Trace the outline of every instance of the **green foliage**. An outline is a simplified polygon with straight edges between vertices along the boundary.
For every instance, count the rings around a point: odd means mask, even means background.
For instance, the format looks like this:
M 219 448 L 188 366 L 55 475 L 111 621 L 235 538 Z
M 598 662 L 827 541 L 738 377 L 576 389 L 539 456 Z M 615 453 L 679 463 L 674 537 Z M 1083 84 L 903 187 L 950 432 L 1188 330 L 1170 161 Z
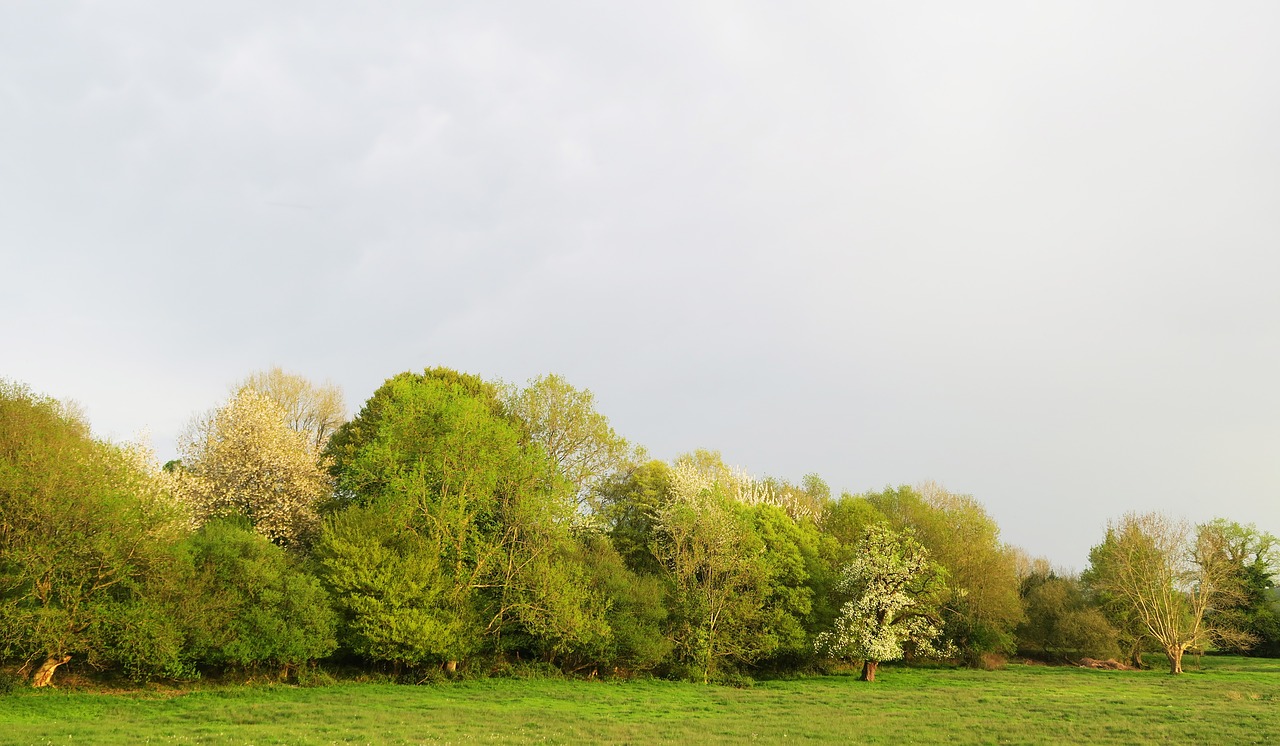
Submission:
M 384 661 L 399 665 L 417 666 L 462 658 L 477 650 L 481 631 L 476 610 L 470 605 L 467 590 L 458 586 L 443 572 L 435 546 L 412 528 L 410 506 L 389 500 L 380 503 L 353 506 L 329 519 L 315 552 L 326 584 L 330 588 L 342 618 L 343 647 L 371 661 Z
M 663 572 L 662 565 L 651 550 L 656 538 L 656 515 L 671 491 L 671 467 L 664 462 L 653 460 L 612 475 L 597 486 L 596 498 L 613 544 L 630 569 L 643 574 L 653 575 Z
M 621 556 L 605 537 L 588 534 L 581 538 L 581 561 L 589 574 L 587 583 L 604 599 L 607 610 L 604 615 L 610 633 L 576 649 L 572 667 L 580 670 L 594 664 L 626 673 L 644 672 L 655 668 L 670 655 L 672 644 L 662 631 L 668 616 L 664 584 L 657 576 L 636 573 L 629 569 Z
M 1219 646 L 1225 650 L 1242 654 L 1280 657 L 1280 606 L 1275 601 L 1273 576 L 1280 567 L 1280 539 L 1253 526 L 1217 519 L 1203 528 L 1216 536 L 1215 549 L 1229 568 L 1229 581 L 1237 590 L 1230 602 L 1216 604 L 1209 618 L 1215 624 L 1245 633 L 1236 639 L 1219 641 Z
M 620 469 L 632 453 L 628 442 L 615 432 L 606 418 L 595 409 L 594 395 L 588 390 L 577 390 L 561 376 L 552 374 L 532 379 L 524 389 L 511 389 L 505 399 L 506 408 L 521 424 L 530 441 L 539 445 L 550 459 L 558 473 L 574 488 L 583 509 L 595 509 L 592 488 L 599 480 Z
M 812 659 L 813 644 L 812 629 L 815 591 L 812 582 L 812 573 L 825 571 L 819 551 L 820 535 L 812 521 L 795 521 L 779 508 L 768 504 L 752 507 L 753 529 L 764 545 L 762 560 L 768 578 L 764 609 L 766 616 L 763 629 L 770 639 L 768 656 L 774 667 L 793 667 L 803 665 Z
M 669 573 L 673 649 L 678 662 L 691 667 L 704 683 L 716 678 L 724 664 L 735 666 L 749 664 L 775 650 L 778 641 L 768 631 L 769 568 L 764 559 L 765 544 L 753 529 L 751 511 L 722 494 L 719 484 L 708 487 L 696 487 L 676 494 L 659 512 L 657 538 L 653 550 Z
M 998 526 L 977 501 L 968 496 L 952 494 L 934 484 L 925 484 L 919 491 L 905 486 L 866 496 L 870 503 L 888 518 L 890 525 L 899 530 L 910 528 L 932 556 L 947 572 L 950 592 L 945 605 L 945 632 L 970 664 L 979 664 L 984 654 L 1011 652 L 1014 646 L 1013 631 L 1023 618 L 1014 550 L 1000 542 Z
M 1063 659 L 1071 659 L 1084 656 L 1100 659 L 1109 659 L 1119 655 L 1119 635 L 1099 609 L 1091 603 L 1085 588 L 1077 578 L 1059 576 L 1050 574 L 1032 574 L 1023 580 L 1022 591 L 1026 612 L 1026 619 L 1017 629 L 1019 650 L 1035 651 L 1042 655 Z
M 816 644 L 819 651 L 830 657 L 865 661 L 863 679 L 873 680 L 877 663 L 901 659 L 908 649 L 917 657 L 940 657 L 950 646 L 936 644 L 941 634 L 940 607 L 946 591 L 946 572 L 930 559 L 927 550 L 915 539 L 910 530 L 899 533 L 877 522 L 868 526 L 860 543 L 860 553 L 842 572 L 840 590 L 851 599 L 843 605 L 832 631 L 819 635 Z
M 87 426 L 56 401 L 36 396 L 21 386 L 0 382 L 0 623 L 0 657 L 30 661 L 68 655 L 97 667 L 119 665 L 136 678 L 180 673 L 178 635 L 167 620 L 165 593 L 175 570 L 175 559 L 167 548 L 181 532 L 182 514 L 164 491 L 158 468 L 141 452 L 92 440 Z
M 330 655 L 336 647 L 336 617 L 327 594 L 316 578 L 306 572 L 285 551 L 254 531 L 244 521 L 211 521 L 184 543 L 194 570 L 193 587 L 199 589 L 201 613 L 191 633 L 193 653 L 202 663 L 245 667 L 267 665 L 287 670 Z
M 357 512 L 352 519 L 335 519 L 320 551 L 330 585 L 353 598 L 343 601 L 354 645 L 375 659 L 416 664 L 482 650 L 501 653 L 527 651 L 554 659 L 608 634 L 603 599 L 587 584 L 585 568 L 575 560 L 571 530 L 575 509 L 572 486 L 563 479 L 541 446 L 525 438 L 519 420 L 507 415 L 496 388 L 472 376 L 437 368 L 420 375 L 405 373 L 388 380 L 352 421 L 341 427 L 329 442 L 342 496 L 356 507 L 372 505 L 394 517 L 394 524 L 378 525 L 377 518 Z M 374 643 L 379 625 L 390 629 L 386 645 Z M 413 644 L 411 640 L 429 632 L 434 642 Z M 395 567 L 401 579 L 388 578 Z

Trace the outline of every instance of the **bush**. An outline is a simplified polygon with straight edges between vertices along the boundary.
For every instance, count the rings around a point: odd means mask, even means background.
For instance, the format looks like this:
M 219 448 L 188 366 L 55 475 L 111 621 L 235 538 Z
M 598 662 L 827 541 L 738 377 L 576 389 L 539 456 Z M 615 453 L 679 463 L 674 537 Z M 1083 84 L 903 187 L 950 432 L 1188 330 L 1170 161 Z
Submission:
M 12 671 L 0 669 L 0 696 L 10 694 L 17 689 L 25 685 L 25 679 Z
M 190 634 L 197 658 L 208 664 L 248 667 L 273 666 L 287 671 L 328 655 L 336 649 L 336 618 L 328 596 L 317 579 L 301 570 L 286 552 L 239 521 L 216 521 L 206 525 L 186 542 L 194 568 L 194 585 L 200 596 L 196 601 L 205 613 L 192 614 Z

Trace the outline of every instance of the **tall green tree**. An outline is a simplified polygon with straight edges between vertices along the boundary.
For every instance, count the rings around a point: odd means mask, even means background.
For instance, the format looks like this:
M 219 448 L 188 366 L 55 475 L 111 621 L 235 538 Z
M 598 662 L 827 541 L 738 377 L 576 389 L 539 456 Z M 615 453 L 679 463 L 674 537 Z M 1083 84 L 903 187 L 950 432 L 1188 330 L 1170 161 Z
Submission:
M 404 373 L 387 380 L 352 421 L 343 425 L 328 443 L 341 503 L 395 512 L 399 526 L 379 525 L 370 517 L 335 518 L 321 551 L 332 585 L 347 573 L 379 567 L 385 551 L 387 567 L 406 562 L 417 569 L 418 587 L 368 585 L 365 595 L 375 603 L 347 607 L 348 629 L 374 629 L 384 611 L 400 604 L 417 610 L 415 624 L 428 624 L 447 631 L 454 642 L 428 654 L 446 656 L 483 649 L 499 653 L 531 641 L 557 639 L 557 651 L 603 631 L 598 619 L 604 610 L 581 579 L 581 569 L 574 566 L 571 527 L 575 506 L 572 492 L 540 445 L 526 440 L 519 419 L 507 412 L 497 387 L 473 376 L 446 369 L 430 369 L 421 374 Z M 430 656 L 419 649 L 413 662 L 422 662 Z

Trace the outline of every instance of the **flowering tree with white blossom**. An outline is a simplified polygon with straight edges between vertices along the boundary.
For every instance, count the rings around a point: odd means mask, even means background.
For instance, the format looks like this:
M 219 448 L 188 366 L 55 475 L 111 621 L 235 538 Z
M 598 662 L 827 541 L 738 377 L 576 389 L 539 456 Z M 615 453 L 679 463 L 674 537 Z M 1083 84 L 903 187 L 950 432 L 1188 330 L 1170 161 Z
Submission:
M 909 532 L 897 533 L 884 524 L 874 524 L 868 527 L 859 546 L 860 553 L 844 570 L 838 588 L 851 599 L 842 606 L 833 631 L 820 634 L 816 641 L 817 650 L 831 657 L 863 660 L 863 681 L 874 681 L 878 663 L 903 658 L 907 645 L 917 657 L 944 657 L 949 651 L 950 645 L 939 642 L 941 623 L 938 612 L 945 585 L 942 569 L 930 560 L 925 549 Z
M 175 476 L 175 491 L 190 508 L 198 525 L 222 515 L 239 514 L 247 518 L 257 531 L 273 541 L 288 545 L 303 543 L 319 528 L 318 505 L 333 493 L 327 459 L 323 459 L 311 433 L 294 431 L 288 424 L 286 411 L 279 403 L 252 388 L 243 388 L 223 407 L 196 421 L 179 443 L 183 468 Z

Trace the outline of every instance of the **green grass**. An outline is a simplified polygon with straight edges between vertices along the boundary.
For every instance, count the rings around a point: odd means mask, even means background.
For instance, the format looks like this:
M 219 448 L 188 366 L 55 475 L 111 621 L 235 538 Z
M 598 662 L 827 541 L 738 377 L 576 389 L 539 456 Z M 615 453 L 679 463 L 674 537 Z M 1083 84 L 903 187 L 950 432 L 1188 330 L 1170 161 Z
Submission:
M 1280 732 L 1280 661 L 1206 657 L 1202 671 L 1189 659 L 1187 674 L 1176 678 L 1159 671 L 1117 672 L 1013 664 L 1001 671 L 882 667 L 878 683 L 864 684 L 851 675 L 760 683 L 747 690 L 660 681 L 606 682 L 498 679 L 435 685 L 343 684 L 320 688 L 256 687 L 197 689 L 174 697 L 172 693 L 103 694 L 67 691 L 23 691 L 0 699 L 0 743 L 11 744 L 406 744 L 452 742 L 586 742 L 677 743 L 831 741 L 879 743 L 960 743 L 1133 742 L 1273 743 Z

